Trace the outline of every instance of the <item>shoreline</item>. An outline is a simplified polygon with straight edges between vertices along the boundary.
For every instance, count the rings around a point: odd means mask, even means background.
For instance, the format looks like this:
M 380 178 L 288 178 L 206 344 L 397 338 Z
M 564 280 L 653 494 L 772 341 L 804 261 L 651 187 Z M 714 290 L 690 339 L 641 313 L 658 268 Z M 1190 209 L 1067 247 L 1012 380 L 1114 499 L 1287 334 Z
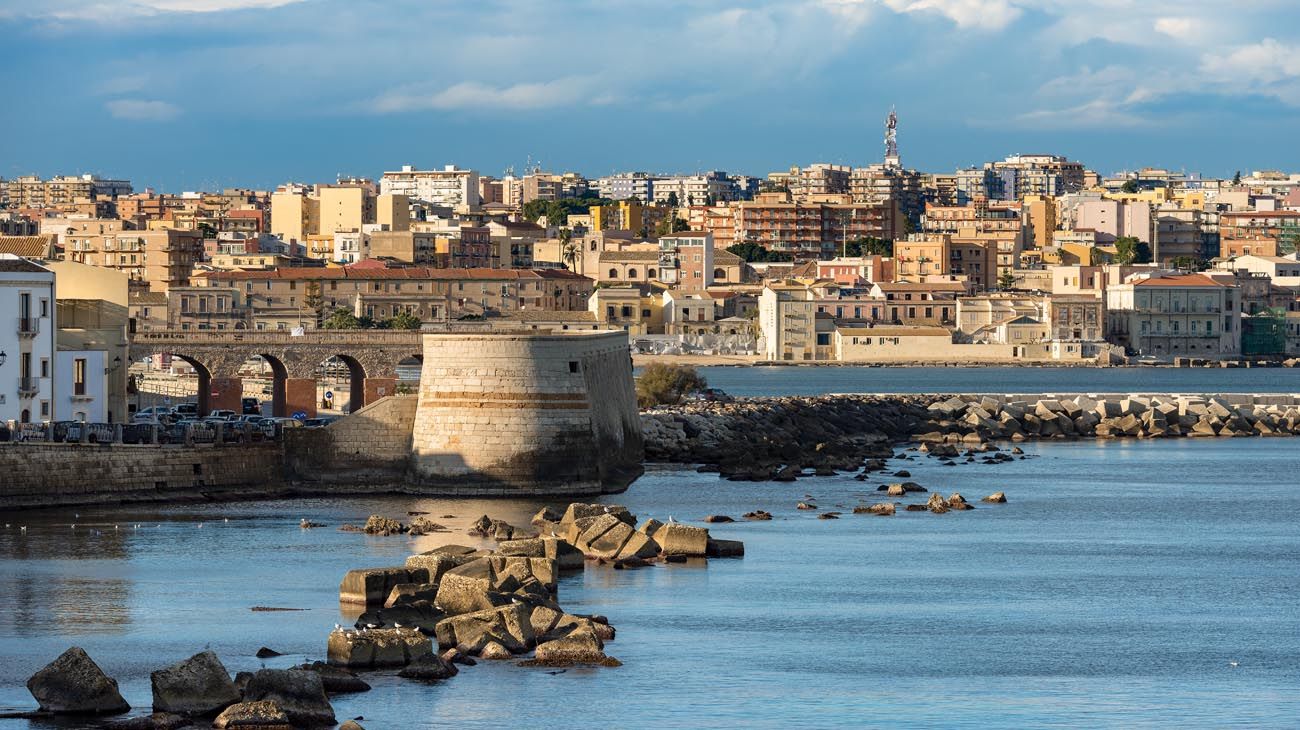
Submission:
M 998 361 L 937 361 L 917 360 L 886 362 L 800 361 L 767 360 L 755 355 L 664 355 L 643 353 L 632 355 L 634 367 L 643 367 L 653 363 L 701 367 L 776 367 L 898 369 L 923 368 L 980 369 L 1006 369 L 1029 368 L 1054 369 L 1094 369 L 1101 370 L 1124 369 L 1158 369 L 1181 370 L 1212 369 L 1248 369 L 1257 368 L 1272 369 L 1300 367 L 1300 361 L 1292 359 L 1280 360 L 1233 360 L 1211 361 L 1196 365 L 1164 362 L 1138 362 L 1126 364 L 1100 364 L 1095 362 L 1050 360 Z

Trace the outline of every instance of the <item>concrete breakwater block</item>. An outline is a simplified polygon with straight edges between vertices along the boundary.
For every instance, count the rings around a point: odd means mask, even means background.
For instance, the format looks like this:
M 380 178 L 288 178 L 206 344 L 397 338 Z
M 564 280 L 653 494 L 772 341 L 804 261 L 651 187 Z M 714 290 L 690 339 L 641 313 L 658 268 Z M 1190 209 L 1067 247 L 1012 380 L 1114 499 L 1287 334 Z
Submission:
M 429 572 L 426 568 L 398 567 L 352 569 L 343 578 L 340 585 L 340 603 L 370 606 L 382 606 L 397 585 L 415 583 L 429 583 Z
M 392 629 L 338 630 L 330 633 L 327 652 L 329 664 L 349 668 L 363 668 L 400 667 L 432 654 L 432 641 L 419 631 L 411 628 Z

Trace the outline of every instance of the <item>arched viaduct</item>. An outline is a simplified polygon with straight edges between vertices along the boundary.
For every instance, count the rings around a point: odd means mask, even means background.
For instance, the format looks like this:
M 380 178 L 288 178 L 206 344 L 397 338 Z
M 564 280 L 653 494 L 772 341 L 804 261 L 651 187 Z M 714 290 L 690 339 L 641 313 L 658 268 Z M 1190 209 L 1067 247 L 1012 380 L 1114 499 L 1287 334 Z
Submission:
M 153 331 L 133 334 L 130 350 L 131 361 L 164 354 L 177 357 L 192 365 L 198 374 L 198 403 L 200 412 L 205 414 L 213 409 L 229 409 L 240 413 L 243 390 L 240 369 L 247 360 L 260 357 L 269 364 L 272 374 L 272 411 L 279 417 L 302 411 L 313 417 L 317 412 L 317 370 L 320 363 L 337 356 L 350 370 L 351 391 L 347 401 L 353 410 L 395 392 L 397 380 L 397 364 L 408 358 L 422 359 L 422 340 L 420 331 L 313 330 L 297 336 L 281 331 L 203 330 L 198 331 Z

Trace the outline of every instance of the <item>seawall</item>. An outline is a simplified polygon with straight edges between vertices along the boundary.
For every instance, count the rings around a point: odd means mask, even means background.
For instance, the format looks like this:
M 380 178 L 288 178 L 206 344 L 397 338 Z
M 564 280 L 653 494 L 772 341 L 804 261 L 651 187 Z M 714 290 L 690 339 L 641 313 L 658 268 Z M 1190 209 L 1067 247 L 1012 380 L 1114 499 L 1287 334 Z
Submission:
M 238 448 L 205 446 L 181 447 L 138 445 L 14 444 L 0 443 L 0 509 L 9 509 L 128 502 L 170 501 L 201 501 L 239 493 L 269 494 L 282 486 L 282 448 L 276 443 L 242 445 Z
M 1300 434 L 1300 395 L 1071 394 L 891 395 L 833 395 L 813 397 L 748 398 L 729 403 L 692 402 L 642 413 L 647 461 L 715 465 L 723 474 L 756 479 L 774 478 L 783 468 L 853 469 L 867 459 L 889 454 L 894 444 L 906 441 L 940 442 L 971 447 L 995 440 L 1014 441 L 1087 438 L 1154 438 L 1279 436 Z

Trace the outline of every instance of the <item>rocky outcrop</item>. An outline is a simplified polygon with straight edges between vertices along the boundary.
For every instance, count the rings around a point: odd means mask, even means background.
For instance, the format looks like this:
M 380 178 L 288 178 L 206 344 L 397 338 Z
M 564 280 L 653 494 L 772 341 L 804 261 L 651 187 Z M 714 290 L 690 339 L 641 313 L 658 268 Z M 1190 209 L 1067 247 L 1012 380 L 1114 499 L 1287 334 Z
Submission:
M 325 693 L 321 676 L 314 671 L 293 670 L 261 669 L 250 678 L 244 694 L 244 703 L 270 701 L 282 709 L 293 727 L 306 727 L 333 726 L 336 722 L 333 709 Z
M 240 695 L 223 664 L 213 651 L 204 651 L 174 665 L 152 672 L 151 678 L 154 711 L 194 716 L 212 716 L 229 706 L 240 701 Z
M 130 707 L 119 692 L 117 682 L 106 675 L 98 665 L 79 647 L 71 647 L 51 663 L 40 670 L 28 680 L 27 687 L 38 703 L 41 711 L 56 714 L 114 714 L 128 711 Z
M 220 714 L 213 723 L 213 728 L 220 730 L 240 728 L 247 728 L 259 730 L 293 730 L 287 713 L 273 701 L 263 700 L 262 701 L 244 702 L 232 705 Z
M 539 644 L 532 664 L 540 666 L 563 667 L 577 664 L 618 665 L 617 660 L 613 660 L 605 654 L 603 642 L 591 632 L 583 630 L 573 632 L 563 638 Z

